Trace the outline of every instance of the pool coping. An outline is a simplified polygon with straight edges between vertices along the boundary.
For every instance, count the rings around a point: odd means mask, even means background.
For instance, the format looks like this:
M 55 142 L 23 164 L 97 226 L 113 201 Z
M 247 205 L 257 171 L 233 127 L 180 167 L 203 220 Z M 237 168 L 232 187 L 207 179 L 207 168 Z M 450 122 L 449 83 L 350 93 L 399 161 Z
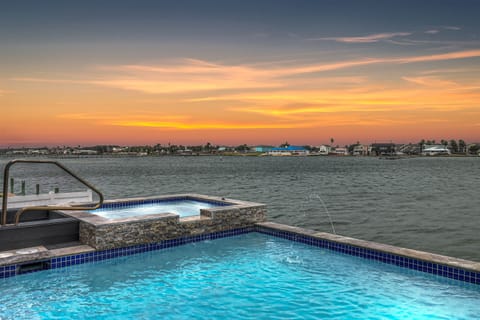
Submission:
M 286 239 L 328 249 L 339 252 L 405 268 L 428 273 L 461 281 L 480 285 L 480 262 L 473 261 L 406 248 L 353 238 L 297 227 L 271 222 L 262 222 L 256 224 L 256 231 Z
M 12 259 L 7 265 L 8 259 L 0 259 L 0 278 L 6 278 L 26 273 L 44 270 L 60 268 L 140 253 L 159 250 L 195 242 L 233 236 L 252 232 L 256 232 L 310 245 L 362 258 L 435 275 L 477 285 L 480 285 L 480 262 L 477 262 L 383 244 L 322 232 L 270 222 L 260 222 L 253 226 L 179 238 L 121 248 L 101 250 L 96 250 L 91 247 L 83 245 L 73 249 L 59 249 L 42 251 L 37 254 L 24 255 L 23 259 L 17 261 Z M 37 268 L 24 268 L 35 264 Z
M 240 200 L 193 193 L 186 193 L 184 194 L 177 194 L 158 196 L 114 199 L 105 201 L 102 207 L 119 206 L 117 207 L 127 206 L 132 206 L 144 203 L 152 203 L 169 201 L 188 200 L 194 200 L 209 203 L 218 204 L 218 206 L 200 210 L 202 214 L 194 216 L 182 217 L 175 213 L 163 212 L 152 214 L 113 219 L 108 219 L 95 214 L 95 212 L 81 211 L 57 211 L 65 215 L 74 218 L 83 222 L 97 227 L 109 225 L 132 223 L 142 221 L 149 221 L 173 218 L 178 217 L 178 222 L 190 222 L 214 218 L 215 213 L 224 211 L 226 208 L 231 209 L 236 209 L 260 207 L 265 207 L 264 204 Z

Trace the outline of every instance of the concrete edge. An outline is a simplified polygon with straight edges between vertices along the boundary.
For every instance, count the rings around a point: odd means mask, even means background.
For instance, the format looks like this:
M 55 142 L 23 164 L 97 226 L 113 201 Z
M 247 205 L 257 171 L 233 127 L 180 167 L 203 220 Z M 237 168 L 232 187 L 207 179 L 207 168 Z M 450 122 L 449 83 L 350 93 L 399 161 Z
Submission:
M 384 253 L 388 253 L 400 256 L 439 264 L 453 267 L 476 272 L 480 272 L 480 262 L 471 261 L 427 252 L 405 248 L 369 241 L 321 232 L 303 228 L 290 226 L 272 222 L 262 222 L 255 225 L 280 231 L 290 232 L 290 233 L 307 236 L 317 239 L 322 239 L 353 246 L 378 251 Z
M 47 249 L 43 246 L 40 246 L 22 249 L 23 250 L 35 249 L 36 252 L 24 254 L 18 253 L 14 250 L 8 251 L 13 253 L 10 257 L 0 258 L 0 266 L 4 266 L 16 264 L 27 263 L 31 263 L 31 262 L 47 260 L 64 256 L 74 255 L 84 253 L 92 252 L 96 251 L 94 248 L 87 245 L 77 245 L 63 248 L 51 249 Z

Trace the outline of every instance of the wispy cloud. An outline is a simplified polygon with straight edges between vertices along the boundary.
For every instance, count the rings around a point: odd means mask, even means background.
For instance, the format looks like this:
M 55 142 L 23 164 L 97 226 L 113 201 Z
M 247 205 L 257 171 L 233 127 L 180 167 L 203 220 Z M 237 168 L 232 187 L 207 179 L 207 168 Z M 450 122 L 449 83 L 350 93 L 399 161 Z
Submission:
M 423 33 L 427 34 L 436 34 L 440 32 L 439 30 L 435 29 L 430 29 L 432 30 L 428 30 Z
M 402 77 L 403 80 L 416 84 L 423 85 L 421 86 L 435 87 L 456 88 L 460 85 L 459 84 L 453 81 L 449 80 L 441 79 L 437 77 L 429 76 L 425 76 L 423 77 Z
M 18 81 L 49 83 L 83 84 L 130 90 L 151 94 L 169 94 L 187 92 L 216 91 L 221 90 L 263 88 L 274 88 L 283 85 L 278 81 L 274 81 L 266 70 L 258 69 L 246 66 L 233 66 L 223 65 L 192 59 L 186 59 L 173 64 L 152 66 L 148 65 L 131 65 L 109 66 L 100 67 L 99 70 L 118 73 L 114 76 L 101 76 L 96 79 L 82 80 L 36 78 L 32 77 L 21 77 L 12 79 Z
M 433 69 L 421 71 L 420 74 L 425 75 L 435 74 L 454 73 L 463 73 L 480 72 L 480 69 L 470 68 L 444 68 L 442 69 Z
M 461 30 L 463 28 L 456 26 L 443 26 L 443 29 L 457 31 Z
M 269 116 L 290 119 L 294 116 L 301 115 L 306 120 L 314 114 L 329 114 L 350 113 L 348 114 L 359 113 L 388 112 L 392 110 L 390 108 L 386 108 L 371 106 L 354 106 L 332 101 L 332 105 L 321 105 L 315 106 L 315 105 L 304 107 L 296 107 L 292 106 L 272 108 L 258 107 L 236 108 L 229 109 L 233 111 L 251 113 L 260 114 Z
M 278 90 L 269 90 L 265 93 L 259 92 L 238 93 L 234 94 L 229 93 L 227 94 L 212 93 L 212 95 L 206 95 L 199 97 L 185 99 L 184 101 L 189 102 L 227 101 L 237 100 L 238 101 L 248 101 L 253 100 L 257 101 L 262 100 L 268 100 L 275 98 L 290 100 L 297 98 L 298 93 L 289 91 L 293 87 L 301 88 L 301 91 L 308 92 L 307 86 L 321 87 L 326 88 L 340 88 L 343 90 L 355 88 L 355 90 L 358 90 L 359 86 L 367 84 L 368 80 L 366 77 L 360 76 L 353 76 L 349 77 L 333 77 L 301 80 L 303 79 L 297 79 L 287 87 L 281 88 Z
M 151 94 L 167 94 L 193 92 L 238 89 L 272 88 L 279 87 L 279 84 L 262 82 L 257 81 L 245 82 L 232 80 L 223 82 L 219 79 L 215 79 L 209 78 L 202 81 L 192 81 L 188 80 L 180 81 L 168 81 L 168 79 L 149 80 L 131 79 L 116 79 L 97 81 L 91 81 L 88 83 L 108 87 L 141 92 Z
M 284 129 L 303 128 L 312 126 L 312 124 L 304 122 L 291 123 L 270 123 L 272 122 L 264 123 L 259 122 L 257 123 L 247 122 L 243 123 L 227 122 L 209 123 L 204 121 L 196 123 L 188 122 L 177 122 L 155 121 L 148 120 L 142 121 L 119 120 L 111 123 L 111 125 L 129 127 L 144 127 L 183 130 L 236 130 L 243 129 L 241 130 L 250 129 Z
M 419 56 L 417 56 L 402 58 L 392 59 L 392 62 L 396 61 L 400 63 L 409 63 L 422 62 L 443 61 L 461 59 L 469 58 L 480 57 L 480 50 L 479 49 L 475 50 L 468 50 L 452 52 L 439 54 Z
M 106 124 L 126 119 L 123 115 L 114 114 L 102 112 L 94 112 L 92 113 L 69 113 L 59 114 L 56 116 L 57 118 L 74 120 L 92 120 L 98 123 Z M 168 122 L 181 121 L 186 121 L 190 119 L 190 117 L 181 115 L 171 115 L 159 112 L 148 112 L 136 110 L 134 114 L 130 114 L 129 118 L 136 121 L 155 118 L 161 118 Z
M 350 43 L 372 43 L 397 37 L 401 37 L 411 35 L 411 33 L 407 32 L 397 32 L 393 33 L 381 33 L 368 35 L 364 36 L 348 37 L 332 37 L 318 38 L 308 39 L 311 40 L 332 40 L 337 42 Z
M 16 78 L 12 78 L 12 80 L 16 81 L 29 82 L 48 83 L 61 84 L 63 83 L 68 84 L 87 84 L 91 82 L 92 81 L 86 80 L 81 80 L 61 79 L 44 78 L 30 77 L 14 77 Z
M 480 57 L 480 50 L 466 50 L 439 54 L 407 57 L 379 58 L 373 58 L 294 66 L 272 66 L 268 68 L 243 65 L 224 65 L 195 60 L 187 60 L 182 64 L 170 66 L 119 66 L 118 69 L 133 72 L 133 78 L 104 80 L 91 82 L 94 84 L 130 90 L 141 91 L 147 93 L 164 93 L 194 91 L 209 91 L 227 89 L 268 88 L 280 88 L 285 86 L 284 77 L 312 73 L 317 73 L 377 64 L 400 63 L 400 64 L 450 60 Z
M 384 41 L 391 43 L 399 45 L 410 46 L 433 46 L 437 48 L 437 50 L 458 50 L 461 48 L 474 48 L 480 46 L 480 41 L 476 40 L 463 41 L 455 40 L 418 40 L 403 38 L 405 39 L 394 40 L 390 39 Z
M 392 86 L 377 82 L 373 78 L 360 76 L 340 76 L 334 77 L 319 75 L 297 76 L 308 73 L 352 68 L 363 65 L 400 64 L 457 59 L 480 56 L 480 50 L 451 52 L 442 54 L 405 57 L 389 57 L 364 60 L 339 61 L 329 63 L 294 66 L 290 63 L 261 65 L 226 65 L 206 61 L 190 60 L 177 61 L 176 64 L 110 66 L 101 70 L 108 70 L 111 79 L 79 81 L 90 85 L 107 86 L 146 93 L 161 92 L 156 89 L 148 89 L 149 85 L 156 85 L 161 82 L 167 84 L 167 79 L 171 78 L 187 92 L 195 93 L 190 95 L 172 95 L 167 100 L 150 94 L 147 99 L 159 101 L 153 109 L 151 105 L 120 112 L 64 113 L 59 118 L 92 124 L 130 130 L 156 129 L 160 132 L 178 131 L 187 133 L 196 130 L 210 131 L 233 130 L 261 130 L 294 129 L 309 130 L 316 127 L 324 127 L 400 126 L 415 123 L 441 124 L 449 119 L 453 113 L 464 115 L 469 109 L 476 108 L 480 99 L 480 92 L 476 83 L 469 83 L 469 87 L 448 77 L 442 78 L 433 72 L 424 74 L 419 71 L 412 75 L 403 77 L 403 81 Z M 275 83 L 278 87 L 262 87 L 250 90 L 225 91 L 194 88 L 190 91 L 187 86 L 195 84 L 196 79 L 212 77 L 209 83 L 220 83 L 228 74 L 230 81 L 255 81 L 261 84 Z M 127 84 L 114 82 L 116 76 L 137 82 Z M 59 79 L 43 79 L 55 85 Z M 21 81 L 35 81 L 41 79 L 25 78 Z M 109 84 L 101 83 L 108 80 Z
M 5 96 L 11 94 L 16 92 L 12 90 L 4 90 L 0 89 L 0 97 Z
M 56 116 L 61 119 L 78 120 L 84 120 L 93 121 L 97 124 L 101 125 L 126 127 L 150 128 L 184 130 L 223 130 L 228 129 L 232 130 L 239 129 L 277 129 L 302 128 L 311 126 L 312 124 L 308 122 L 297 122 L 293 121 L 272 123 L 271 121 L 266 122 L 256 121 L 226 121 L 220 122 L 206 121 L 203 119 L 195 119 L 191 116 L 175 115 L 167 115 L 159 113 L 141 114 L 123 115 L 115 115 L 103 113 L 67 113 Z
M 129 90 L 150 94 L 189 94 L 213 92 L 215 97 L 222 91 L 240 90 L 244 91 L 265 90 L 281 90 L 296 85 L 303 85 L 317 81 L 322 85 L 320 76 L 314 79 L 301 77 L 302 75 L 354 68 L 363 66 L 387 64 L 404 64 L 443 61 L 480 57 L 480 49 L 448 52 L 437 54 L 400 57 L 381 57 L 308 64 L 300 65 L 283 64 L 259 65 L 229 65 L 193 59 L 185 59 L 158 65 L 124 65 L 99 67 L 99 71 L 103 73 L 94 78 L 86 80 L 64 79 L 49 79 L 29 77 L 13 78 L 17 81 L 52 83 L 82 84 Z M 336 85 L 335 81 L 354 84 L 362 80 L 356 77 L 332 77 L 330 83 L 324 84 L 329 86 Z

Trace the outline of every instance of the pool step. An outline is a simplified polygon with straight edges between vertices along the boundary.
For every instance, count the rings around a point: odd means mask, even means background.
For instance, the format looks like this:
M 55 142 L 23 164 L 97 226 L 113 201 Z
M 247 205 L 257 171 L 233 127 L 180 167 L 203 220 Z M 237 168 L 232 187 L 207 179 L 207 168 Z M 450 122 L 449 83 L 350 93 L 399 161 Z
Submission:
M 79 241 L 72 241 L 68 242 L 58 243 L 55 244 L 45 245 L 45 248 L 49 249 L 47 250 L 52 250 L 64 248 L 70 248 L 75 247 L 82 246 L 82 243 Z
M 79 224 L 78 220 L 64 217 L 64 218 L 53 219 L 24 222 L 20 223 L 18 226 L 12 225 L 4 226 L 0 228 L 0 251 L 12 250 L 17 249 L 36 246 L 52 246 L 64 243 L 73 242 L 78 242 L 79 238 Z
M 87 245 L 78 244 L 78 242 L 72 242 L 68 243 L 64 243 L 49 249 L 43 246 L 39 246 L 5 251 L 0 252 L 0 266 L 5 265 L 16 265 L 16 273 L 19 274 L 48 269 L 50 268 L 50 259 L 59 257 L 75 255 L 95 251 L 95 249 Z

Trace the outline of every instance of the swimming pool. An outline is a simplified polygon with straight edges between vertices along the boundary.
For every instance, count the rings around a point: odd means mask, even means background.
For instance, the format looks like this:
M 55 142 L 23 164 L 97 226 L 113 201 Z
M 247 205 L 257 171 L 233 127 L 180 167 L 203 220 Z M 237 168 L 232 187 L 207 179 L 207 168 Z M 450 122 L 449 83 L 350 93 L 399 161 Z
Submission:
M 176 247 L 107 260 L 28 274 L 6 279 L 0 285 L 0 319 L 47 319 L 52 318 L 75 319 L 84 317 L 118 319 L 219 319 L 230 318 L 241 319 L 264 318 L 299 319 L 406 319 L 476 319 L 480 313 L 480 286 L 386 264 L 255 232 L 230 237 L 192 243 Z
M 179 199 L 177 200 L 164 200 L 136 203 L 137 202 L 131 203 L 110 204 L 96 210 L 89 211 L 92 213 L 107 219 L 118 219 L 162 213 L 172 213 L 177 214 L 181 217 L 200 215 L 200 210 L 219 206 L 220 204 L 216 203 L 189 199 Z

